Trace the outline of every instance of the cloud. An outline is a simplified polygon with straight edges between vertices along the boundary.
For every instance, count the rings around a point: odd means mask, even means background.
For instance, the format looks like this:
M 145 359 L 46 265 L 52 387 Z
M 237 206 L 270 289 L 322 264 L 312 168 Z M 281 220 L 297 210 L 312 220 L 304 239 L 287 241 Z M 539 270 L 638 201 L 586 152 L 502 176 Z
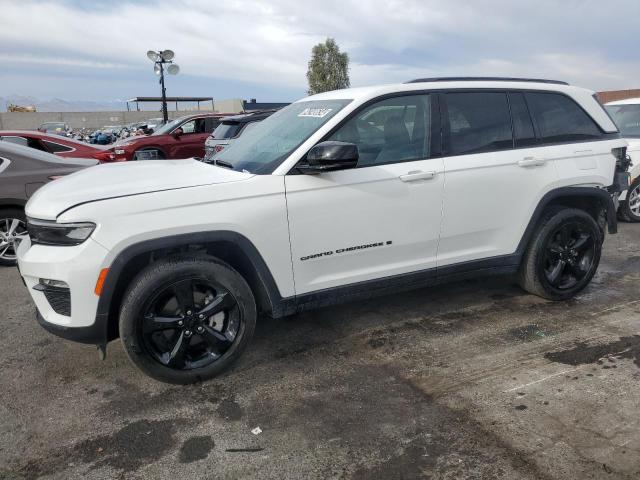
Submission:
M 635 24 L 640 15 L 640 1 L 620 0 L 610 5 L 594 0 L 515 2 L 508 0 L 449 1 L 445 0 L 372 0 L 278 1 L 240 0 L 221 2 L 194 0 L 101 3 L 59 2 L 25 0 L 3 4 L 0 19 L 0 60 L 12 68 L 12 80 L 22 67 L 25 75 L 33 75 L 32 66 L 40 65 L 45 75 L 62 68 L 72 95 L 74 82 L 86 82 L 87 75 L 112 75 L 116 81 L 125 69 L 129 88 L 134 74 L 140 76 L 140 85 L 148 85 L 151 66 L 144 53 L 149 49 L 173 48 L 182 72 L 173 85 L 193 85 L 193 77 L 212 80 L 237 96 L 251 96 L 251 85 L 259 85 L 300 97 L 306 88 L 306 69 L 311 47 L 331 35 L 351 57 L 352 86 L 401 81 L 429 75 L 503 75 L 560 78 L 594 89 L 633 88 L 640 76 Z

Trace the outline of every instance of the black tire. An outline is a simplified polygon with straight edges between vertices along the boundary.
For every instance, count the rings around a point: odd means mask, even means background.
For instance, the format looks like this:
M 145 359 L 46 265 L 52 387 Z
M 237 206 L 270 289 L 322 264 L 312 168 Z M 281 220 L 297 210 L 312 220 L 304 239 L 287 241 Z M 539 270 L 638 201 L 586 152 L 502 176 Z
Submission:
M 600 260 L 603 238 L 601 229 L 591 215 L 582 210 L 567 208 L 554 208 L 545 213 L 531 240 L 521 265 L 518 277 L 519 283 L 524 290 L 549 300 L 565 300 L 573 297 L 588 285 L 596 271 Z
M 225 371 L 236 361 L 247 346 L 254 333 L 257 313 L 256 304 L 252 291 L 242 276 L 228 265 L 214 257 L 184 254 L 163 259 L 144 268 L 134 279 L 125 294 L 120 312 L 120 336 L 127 354 L 135 366 L 154 379 L 175 384 L 188 384 L 209 379 Z M 180 308 L 180 290 L 184 299 L 185 284 L 189 286 L 190 297 L 194 307 L 192 311 Z M 229 306 L 220 305 L 220 311 L 201 320 L 198 314 L 218 302 L 219 297 Z M 160 330 L 154 330 L 161 322 L 165 322 Z M 199 295 L 203 296 L 199 304 L 197 299 Z M 207 304 L 207 295 L 213 295 Z
M 137 156 L 139 152 L 151 152 L 156 151 L 157 153 L 157 159 L 165 159 L 167 158 L 165 154 L 161 149 L 157 148 L 142 148 L 134 152 L 133 160 L 138 160 Z
M 640 177 L 637 177 L 632 183 L 627 192 L 627 198 L 620 202 L 619 208 L 618 210 L 619 218 L 625 221 L 635 223 L 640 223 L 640 208 L 638 202 L 640 202 Z M 635 203 L 631 205 L 630 201 Z
M 14 208 L 7 208 L 3 209 L 0 209 L 0 266 L 14 266 L 18 263 L 15 257 L 15 246 L 13 242 L 14 237 L 7 239 L 6 235 L 11 229 L 14 219 L 19 221 L 20 223 L 13 234 L 22 234 L 26 233 L 26 217 L 24 212 L 22 209 Z

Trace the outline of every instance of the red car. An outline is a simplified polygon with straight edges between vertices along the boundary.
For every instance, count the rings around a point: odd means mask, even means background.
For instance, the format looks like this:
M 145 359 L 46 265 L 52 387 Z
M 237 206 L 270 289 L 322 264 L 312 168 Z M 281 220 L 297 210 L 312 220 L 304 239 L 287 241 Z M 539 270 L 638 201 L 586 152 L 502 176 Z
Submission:
M 163 159 L 182 159 L 194 157 L 204 158 L 204 142 L 217 126 L 222 118 L 230 114 L 199 113 L 178 118 L 160 127 L 152 135 L 131 137 L 121 140 L 93 157 L 103 161 L 118 162 L 132 160 Z
M 16 131 L 0 131 L 0 141 L 5 141 L 29 147 L 49 153 L 68 158 L 84 158 L 89 159 L 94 158 L 101 159 L 95 155 L 103 151 L 105 147 L 96 146 L 58 135 L 45 133 L 37 131 Z

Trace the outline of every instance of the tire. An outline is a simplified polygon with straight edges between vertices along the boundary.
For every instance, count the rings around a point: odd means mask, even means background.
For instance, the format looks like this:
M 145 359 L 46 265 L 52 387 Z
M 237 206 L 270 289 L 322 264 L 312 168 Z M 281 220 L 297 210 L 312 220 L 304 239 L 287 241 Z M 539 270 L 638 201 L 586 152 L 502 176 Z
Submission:
M 157 153 L 157 159 L 165 159 L 167 158 L 165 154 L 161 149 L 157 148 L 143 148 L 134 152 L 133 160 L 138 160 L 137 156 L 139 152 L 151 152 L 156 151 Z
M 17 262 L 15 251 L 15 238 L 21 234 L 26 234 L 26 217 L 23 210 L 16 208 L 9 208 L 5 209 L 0 209 L 0 266 L 15 266 Z
M 208 380 L 225 371 L 237 360 L 250 341 L 255 329 L 257 310 L 253 293 L 243 277 L 230 266 L 215 258 L 207 256 L 185 254 L 166 258 L 147 266 L 134 278 L 124 296 L 119 319 L 120 336 L 126 352 L 133 364 L 149 376 L 159 381 L 177 384 L 187 384 Z M 190 303 L 194 308 L 180 306 Z
M 640 177 L 637 177 L 632 183 L 627 192 L 627 198 L 620 202 L 619 211 L 619 217 L 623 220 L 634 223 L 640 223 Z
M 565 300 L 573 297 L 587 286 L 595 274 L 600 260 L 603 238 L 602 231 L 592 216 L 582 210 L 567 208 L 555 208 L 545 213 L 532 238 L 520 268 L 518 279 L 521 287 L 531 293 L 550 300 Z

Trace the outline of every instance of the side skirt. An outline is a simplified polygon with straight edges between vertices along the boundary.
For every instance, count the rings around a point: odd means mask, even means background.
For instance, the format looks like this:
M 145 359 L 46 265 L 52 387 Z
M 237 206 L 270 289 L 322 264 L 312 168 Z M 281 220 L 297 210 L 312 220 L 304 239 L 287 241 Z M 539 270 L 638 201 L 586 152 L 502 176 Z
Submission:
M 517 273 L 522 255 L 514 254 L 431 269 L 361 282 L 349 285 L 326 289 L 293 297 L 283 298 L 279 308 L 273 310 L 276 318 L 322 307 L 412 290 L 476 277 L 502 275 L 512 275 Z

